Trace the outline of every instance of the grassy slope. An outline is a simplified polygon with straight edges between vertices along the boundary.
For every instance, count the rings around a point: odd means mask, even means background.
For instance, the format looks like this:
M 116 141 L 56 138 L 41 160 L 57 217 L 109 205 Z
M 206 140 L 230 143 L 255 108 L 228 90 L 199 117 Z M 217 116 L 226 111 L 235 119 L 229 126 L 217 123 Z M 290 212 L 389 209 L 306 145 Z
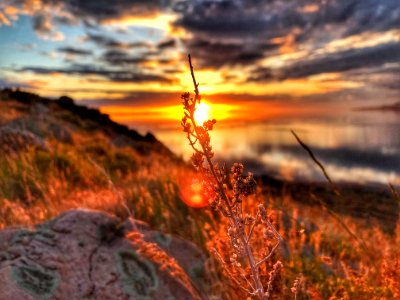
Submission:
M 53 101 L 28 93 L 3 91 L 0 95 L 0 125 L 23 131 L 30 131 L 46 143 L 47 151 L 30 148 L 0 156 L 0 196 L 8 205 L 2 205 L 3 225 L 32 224 L 55 215 L 66 208 L 83 206 L 108 210 L 113 213 L 126 215 L 125 202 L 129 203 L 133 214 L 157 226 L 166 226 L 172 228 L 172 224 L 165 224 L 162 214 L 166 211 L 172 213 L 171 209 L 188 210 L 180 200 L 176 180 L 182 173 L 191 171 L 150 133 L 144 136 L 112 121 L 98 111 L 67 102 Z M 15 206 L 26 213 L 13 213 Z M 165 205 L 172 206 L 165 210 Z
M 0 96 L 0 125 L 31 131 L 46 142 L 46 150 L 40 150 L 33 147 L 0 156 L 0 227 L 22 225 L 29 226 L 52 217 L 69 208 L 78 207 L 96 208 L 124 217 L 128 217 L 128 210 L 138 218 L 147 222 L 157 229 L 178 234 L 193 241 L 203 248 L 212 247 L 220 248 L 225 251 L 225 230 L 218 218 L 207 210 L 190 209 L 181 202 L 180 188 L 186 179 L 193 175 L 192 171 L 151 135 L 141 136 L 136 132 L 114 122 L 97 111 L 74 105 L 69 99 L 53 101 L 31 94 L 19 92 L 1 91 Z M 316 194 L 329 204 L 333 201 L 331 196 L 317 187 L 295 185 L 282 187 L 282 183 L 268 180 L 269 184 L 254 197 L 247 200 L 248 210 L 254 209 L 256 203 L 262 201 L 267 204 L 271 218 L 286 240 L 279 259 L 283 260 L 284 270 L 280 281 L 276 283 L 275 295 L 279 298 L 292 298 L 290 288 L 294 280 L 301 272 L 305 279 L 304 289 L 296 299 L 377 299 L 381 298 L 392 299 L 400 297 L 399 245 L 398 205 L 393 207 L 390 222 L 390 232 L 380 223 L 385 223 L 385 218 L 367 218 L 363 215 L 348 214 L 346 210 L 355 198 L 358 204 L 352 211 L 361 208 L 373 216 L 382 211 L 370 203 L 383 201 L 378 194 L 371 194 L 363 207 L 361 195 L 352 189 L 346 191 L 347 199 L 336 212 L 347 213 L 339 215 L 342 221 L 368 246 L 364 250 L 329 213 L 335 206 L 322 207 L 310 201 L 311 193 Z M 227 279 L 222 277 L 215 260 L 209 260 L 210 295 L 236 300 L 240 292 L 229 286 Z

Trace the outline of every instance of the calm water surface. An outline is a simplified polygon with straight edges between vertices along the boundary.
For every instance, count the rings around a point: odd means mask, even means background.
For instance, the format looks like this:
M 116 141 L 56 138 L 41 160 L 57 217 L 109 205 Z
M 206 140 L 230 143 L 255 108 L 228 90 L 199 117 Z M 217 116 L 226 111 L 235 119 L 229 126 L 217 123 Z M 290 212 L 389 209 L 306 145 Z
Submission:
M 290 180 L 323 180 L 322 174 L 297 142 L 289 130 L 294 130 L 311 149 L 324 165 L 333 179 L 337 181 L 372 182 L 400 184 L 400 112 L 382 112 L 378 111 L 358 112 L 352 111 L 338 116 L 326 118 L 289 118 L 263 122 L 231 125 L 221 122 L 212 133 L 212 143 L 217 159 L 229 162 L 238 161 L 245 163 L 246 169 L 257 174 L 267 174 Z M 151 131 L 176 154 L 188 159 L 192 152 L 185 139 L 185 135 L 178 126 L 172 127 L 154 126 L 145 128 Z

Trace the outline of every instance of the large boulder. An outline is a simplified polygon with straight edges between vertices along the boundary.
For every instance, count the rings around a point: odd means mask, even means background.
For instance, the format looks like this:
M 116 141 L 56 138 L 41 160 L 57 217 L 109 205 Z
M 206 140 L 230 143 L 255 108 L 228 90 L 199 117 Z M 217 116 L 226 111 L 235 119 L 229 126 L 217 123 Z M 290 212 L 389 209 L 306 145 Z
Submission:
M 180 260 L 188 272 L 196 272 L 204 260 L 202 254 L 191 244 L 183 240 L 163 235 L 144 226 L 137 226 L 134 221 L 123 222 L 102 212 L 83 210 L 71 210 L 48 222 L 37 226 L 35 230 L 21 229 L 8 229 L 0 232 L 0 300 L 63 299 L 73 300 L 92 299 L 100 300 L 113 299 L 200 299 L 204 298 L 194 285 L 191 279 L 178 262 Z M 197 260 L 192 267 L 188 260 L 194 254 Z M 174 253 L 181 257 L 175 259 L 170 255 Z M 169 250 L 169 255 L 158 244 Z

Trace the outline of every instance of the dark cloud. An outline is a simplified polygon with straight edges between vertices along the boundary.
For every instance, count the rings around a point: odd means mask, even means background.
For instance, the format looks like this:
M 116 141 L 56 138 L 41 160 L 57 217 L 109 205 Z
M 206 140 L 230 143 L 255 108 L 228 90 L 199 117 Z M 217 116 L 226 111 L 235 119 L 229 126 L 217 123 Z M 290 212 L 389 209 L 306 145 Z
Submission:
M 71 47 L 61 47 L 57 49 L 58 52 L 72 55 L 83 56 L 87 56 L 92 55 L 92 51 L 84 49 Z
M 166 0 L 137 0 L 133 1 L 129 0 L 118 0 L 110 2 L 109 0 L 87 0 L 83 1 L 79 0 L 63 0 L 64 4 L 67 10 L 68 10 L 76 16 L 83 18 L 86 18 L 98 21 L 103 21 L 121 18 L 124 16 L 140 16 L 153 15 L 168 7 L 170 5 L 170 1 Z
M 149 105 L 158 105 L 162 106 L 169 105 L 175 105 L 178 98 L 180 98 L 181 93 L 165 92 L 155 92 L 133 91 L 126 91 L 125 95 L 118 99 L 98 99 L 90 101 L 90 104 L 95 107 L 106 107 L 110 106 L 129 107 Z M 120 90 L 110 91 L 115 92 L 120 94 Z M 91 88 L 90 92 L 94 91 Z
M 31 84 L 18 82 L 7 79 L 4 79 L 0 78 L 0 88 L 16 88 L 29 89 L 33 89 L 36 87 L 32 85 Z
M 171 40 L 167 40 L 159 43 L 157 46 L 159 49 L 170 48 L 171 48 L 175 47 L 176 43 L 177 42 L 173 39 L 169 39 Z
M 183 12 L 181 19 L 177 21 L 177 25 L 181 26 L 191 31 L 201 33 L 208 33 L 213 32 L 215 36 L 231 37 L 235 38 L 249 34 L 259 36 L 268 31 L 267 25 L 274 24 L 276 28 L 277 22 L 272 22 L 271 14 L 266 15 L 265 10 L 266 6 L 264 1 L 232 1 L 224 0 L 222 1 L 195 1 L 188 3 Z
M 270 37 L 286 35 L 296 26 L 304 30 L 313 28 L 320 29 L 323 25 L 334 24 L 346 25 L 346 35 L 372 30 L 385 30 L 399 27 L 400 7 L 397 0 L 348 0 L 326 1 L 303 0 L 295 1 L 267 0 L 263 1 L 251 0 L 240 0 L 234 1 L 228 0 L 216 1 L 205 0 L 188 2 L 186 6 L 182 11 L 182 17 L 177 24 L 193 31 L 202 32 L 212 32 L 217 35 L 235 37 L 247 35 L 254 36 L 266 36 Z M 315 9 L 307 13 L 306 6 L 314 5 Z
M 350 49 L 345 51 L 327 54 L 321 57 L 313 59 L 307 59 L 293 63 L 293 64 L 281 69 L 259 68 L 253 72 L 248 79 L 250 81 L 259 81 L 282 80 L 293 78 L 302 78 L 322 73 L 344 72 L 355 69 L 376 67 L 391 62 L 400 62 L 400 43 L 388 43 L 371 47 Z
M 382 1 L 374 0 L 351 0 L 353 11 L 347 18 L 348 29 L 345 34 L 348 35 L 356 34 L 369 31 L 384 31 L 395 28 L 400 28 L 400 6 L 398 0 L 386 0 Z M 342 1 L 345 3 L 348 1 Z
M 45 14 L 37 14 L 33 16 L 32 20 L 32 24 L 33 28 L 39 35 L 43 35 L 52 33 L 53 31 L 53 26 L 51 23 L 51 17 Z
M 58 16 L 54 16 L 53 19 L 55 23 L 61 25 L 74 26 L 79 24 L 79 21 L 71 15 L 69 13 L 68 15 Z
M 170 64 L 174 61 L 167 57 L 163 57 L 161 51 L 153 51 L 139 52 L 132 54 L 131 52 L 117 49 L 119 50 L 108 50 L 101 55 L 100 61 L 105 63 L 111 67 L 115 66 L 122 67 L 128 70 L 133 67 L 144 69 L 151 69 L 151 67 L 146 66 L 145 63 L 151 62 L 156 63 L 160 66 L 161 65 L 165 66 Z M 172 72 L 165 72 L 170 74 Z
M 284 77 L 290 77 L 292 78 L 303 77 L 320 73 L 333 72 L 341 72 L 361 68 L 373 67 L 387 63 L 400 61 L 400 43 L 389 43 L 372 47 L 353 49 L 337 53 L 333 53 L 328 56 L 313 60 L 299 62 L 293 65 L 286 71 Z
M 267 1 L 245 0 L 230 1 L 232 0 L 212 1 L 197 1 L 187 2 L 178 9 L 182 15 L 175 25 L 184 28 L 191 33 L 191 39 L 185 42 L 193 56 L 199 57 L 203 66 L 221 66 L 225 64 L 241 63 L 235 59 L 242 56 L 246 57 L 245 63 L 256 63 L 260 58 L 274 54 L 280 43 L 291 41 L 293 49 L 297 46 L 306 43 L 316 48 L 330 40 L 355 34 L 373 31 L 383 31 L 395 28 L 400 28 L 400 6 L 398 0 L 355 0 L 317 1 L 308 0 L 296 1 L 285 1 L 271 0 Z M 223 54 L 201 49 L 197 50 L 196 45 L 201 45 L 205 48 L 210 50 L 217 45 L 221 45 Z M 248 52 L 259 54 L 252 57 Z M 310 6 L 314 9 L 308 10 Z M 325 33 L 322 37 L 321 32 Z
M 57 32 L 53 24 L 53 18 L 51 14 L 44 12 L 39 12 L 32 15 L 32 26 L 34 30 L 38 36 L 44 39 L 55 40 L 63 40 L 64 38 L 63 34 L 61 32 Z
M 301 78 L 311 75 L 329 72 L 346 72 L 366 67 L 370 68 L 389 62 L 399 61 L 399 49 L 394 43 L 375 47 L 349 50 L 317 57 L 315 53 L 331 41 L 361 33 L 380 32 L 400 27 L 400 9 L 399 0 L 291 0 L 197 0 L 193 1 L 165 0 L 117 0 L 111 2 L 107 0 L 39 0 L 37 7 L 42 8 L 31 12 L 33 28 L 40 36 L 57 39 L 53 23 L 72 26 L 78 24 L 84 24 L 89 32 L 85 40 L 94 43 L 105 52 L 99 60 L 109 65 L 128 66 L 145 62 L 149 59 L 159 60 L 161 53 L 153 56 L 148 55 L 149 51 L 161 51 L 175 47 L 178 51 L 183 44 L 185 53 L 191 53 L 197 66 L 219 68 L 225 66 L 255 65 L 264 58 L 279 54 L 284 51 L 308 50 L 311 55 L 304 61 L 296 62 L 282 69 L 259 68 L 250 75 L 250 80 L 255 81 L 282 80 L 288 78 Z M 181 40 L 174 36 L 174 31 L 169 32 L 164 41 L 153 45 L 143 41 L 120 40 L 102 32 L 102 24 L 127 17 L 131 18 L 156 15 L 174 9 L 177 14 L 177 21 L 172 25 L 179 30 L 184 29 L 188 34 Z M 22 7 L 32 0 L 5 0 L 11 5 Z M 387 78 L 382 84 L 386 84 L 389 88 L 396 87 L 396 81 Z M 122 51 L 140 48 L 134 55 Z M 85 53 L 74 53 L 79 56 Z M 168 59 L 163 60 L 168 63 Z
M 204 67 L 213 67 L 218 68 L 225 65 L 241 65 L 250 64 L 264 57 L 264 53 L 260 49 L 261 45 L 247 45 L 244 43 L 229 42 L 225 43 L 221 42 L 215 42 L 208 40 L 194 40 L 186 41 L 186 45 L 188 49 L 188 52 L 193 54 L 197 66 Z M 274 47 L 278 48 L 279 44 Z
M 77 75 L 88 76 L 93 75 L 103 77 L 109 81 L 118 82 L 133 82 L 138 83 L 151 82 L 170 83 L 172 79 L 159 75 L 155 74 L 143 73 L 128 71 L 123 71 L 113 70 L 98 68 L 94 68 L 90 65 L 73 65 L 68 68 L 56 68 L 34 67 L 25 67 L 15 71 L 26 72 L 32 72 L 38 74 L 49 74 L 58 73 L 70 75 Z
M 197 63 L 204 67 L 220 67 L 227 64 L 246 64 L 255 62 L 264 57 L 264 48 L 266 44 L 271 44 L 270 50 L 274 51 L 279 45 L 268 40 L 279 36 L 279 31 L 268 25 L 275 24 L 269 15 L 265 13 L 264 5 L 259 1 L 197 1 L 187 5 L 183 12 L 182 17 L 176 22 L 176 26 L 180 26 L 192 33 L 192 37 L 184 41 L 190 53 L 197 59 Z
M 133 56 L 123 51 L 117 50 L 111 50 L 107 51 L 102 55 L 101 60 L 105 62 L 110 65 L 119 65 L 117 66 L 126 65 L 134 65 L 143 63 L 149 61 L 149 60 L 146 55 L 139 55 Z
M 48 9 L 45 14 L 40 11 L 34 12 L 33 27 L 40 34 L 50 34 L 53 30 L 52 22 L 67 25 L 73 25 L 80 22 L 96 29 L 101 22 L 129 17 L 140 17 L 154 15 L 175 9 L 179 17 L 174 26 L 186 29 L 190 34 L 190 38 L 185 41 L 187 51 L 197 58 L 201 66 L 222 66 L 226 64 L 246 64 L 255 63 L 262 58 L 274 54 L 289 36 L 294 47 L 306 43 L 317 45 L 330 40 L 355 34 L 373 31 L 383 31 L 400 27 L 400 6 L 398 0 L 329 0 L 325 1 L 305 0 L 292 1 L 276 0 L 205 0 L 189 1 L 167 0 L 119 0 L 111 2 L 107 0 L 65 0 L 59 1 L 41 0 L 42 6 Z M 105 36 L 90 34 L 88 39 L 103 47 L 116 48 L 147 47 L 147 43 L 132 43 L 122 42 Z M 60 16 L 51 15 L 51 7 L 60 8 L 66 13 Z M 7 0 L 13 5 L 23 6 L 30 0 Z M 159 48 L 175 46 L 171 39 L 159 44 Z M 213 52 L 214 49 L 222 52 Z M 321 38 L 321 32 L 325 33 Z
M 94 43 L 99 46 L 107 48 L 125 49 L 134 48 L 151 48 L 151 44 L 144 42 L 122 42 L 110 37 L 103 34 L 97 34 L 89 33 L 86 38 L 86 40 Z
M 355 81 L 362 82 L 366 85 L 377 89 L 381 88 L 386 89 L 386 92 L 394 91 L 398 99 L 400 99 L 400 61 L 397 63 L 389 63 L 379 66 L 372 67 L 368 68 L 368 73 L 363 69 L 358 69 L 352 70 L 343 74 L 344 79 Z
M 265 82 L 269 81 L 283 79 L 281 78 L 280 78 L 275 70 L 272 69 L 267 67 L 259 67 L 254 70 L 253 71 L 247 79 L 246 81 L 251 82 Z
M 24 9 L 28 8 L 30 13 L 35 13 L 44 14 L 44 10 L 51 19 L 51 12 L 56 10 L 50 8 L 57 8 L 56 12 L 63 11 L 62 16 L 57 16 L 56 21 L 61 24 L 68 25 L 75 24 L 74 19 L 87 22 L 90 24 L 94 22 L 100 22 L 118 19 L 125 16 L 150 16 L 158 13 L 171 7 L 173 0 L 117 0 L 113 1 L 103 0 L 87 0 L 83 1 L 79 0 L 61 0 L 57 1 L 53 0 L 38 0 L 34 1 L 30 0 L 5 0 L 4 2 L 8 5 Z M 35 5 L 31 4 L 35 1 Z

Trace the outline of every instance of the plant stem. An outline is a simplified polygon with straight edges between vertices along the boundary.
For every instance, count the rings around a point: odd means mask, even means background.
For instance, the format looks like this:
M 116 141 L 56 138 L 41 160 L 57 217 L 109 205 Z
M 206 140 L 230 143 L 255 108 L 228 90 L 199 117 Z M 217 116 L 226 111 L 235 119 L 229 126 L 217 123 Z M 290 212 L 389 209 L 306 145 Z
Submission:
M 239 231 L 239 239 L 245 252 L 249 265 L 251 269 L 251 276 L 253 281 L 255 285 L 255 295 L 261 300 L 268 299 L 264 294 L 264 290 L 259 274 L 259 266 L 256 262 L 249 242 L 249 238 L 247 235 L 245 229 Z M 226 194 L 222 183 L 215 172 L 215 168 L 211 158 L 203 142 L 199 138 L 199 142 L 202 148 L 204 156 L 205 156 L 213 177 L 217 184 L 218 188 L 229 214 L 229 220 L 232 226 L 237 227 L 240 222 L 240 217 L 235 215 L 230 204 L 229 198 Z M 188 56 L 191 73 L 192 78 L 195 89 L 195 102 L 199 99 L 198 83 L 196 81 L 192 64 L 190 54 Z M 194 118 L 194 112 L 190 112 L 190 119 L 193 125 L 195 131 L 198 136 L 199 134 L 196 122 Z

